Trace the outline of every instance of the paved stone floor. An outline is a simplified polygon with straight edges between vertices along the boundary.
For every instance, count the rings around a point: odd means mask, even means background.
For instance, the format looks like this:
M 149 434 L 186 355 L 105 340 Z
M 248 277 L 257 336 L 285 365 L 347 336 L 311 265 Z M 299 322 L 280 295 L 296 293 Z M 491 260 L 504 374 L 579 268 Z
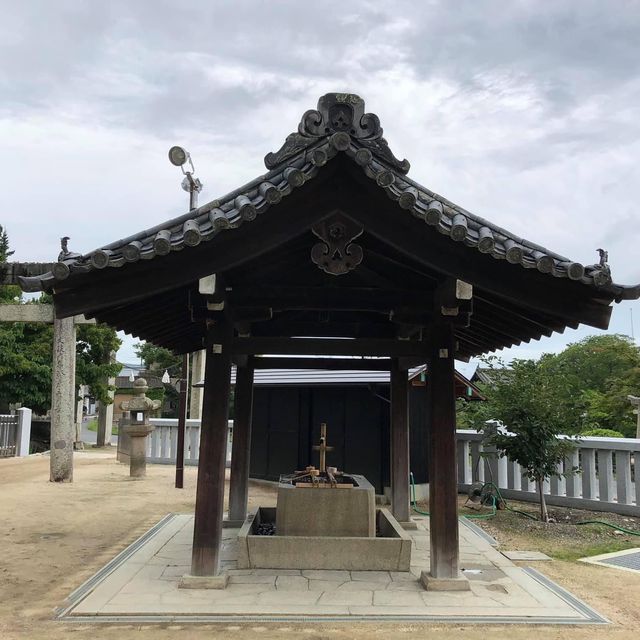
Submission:
M 425 592 L 418 580 L 421 571 L 429 568 L 429 545 L 428 518 L 416 518 L 418 530 L 408 532 L 413 540 L 411 572 L 403 573 L 372 571 L 270 570 L 241 570 L 236 568 L 237 529 L 225 529 L 222 556 L 224 567 L 230 577 L 226 590 L 202 590 L 178 589 L 179 577 L 189 572 L 193 521 L 193 516 L 170 514 L 70 595 L 57 614 L 64 620 L 107 622 L 138 620 L 165 622 L 169 620 L 198 621 L 253 619 L 388 619 L 498 622 L 577 623 L 606 623 L 597 613 L 534 570 L 517 566 L 500 553 L 480 532 L 469 526 L 460 526 L 461 565 L 472 589 L 466 592 Z

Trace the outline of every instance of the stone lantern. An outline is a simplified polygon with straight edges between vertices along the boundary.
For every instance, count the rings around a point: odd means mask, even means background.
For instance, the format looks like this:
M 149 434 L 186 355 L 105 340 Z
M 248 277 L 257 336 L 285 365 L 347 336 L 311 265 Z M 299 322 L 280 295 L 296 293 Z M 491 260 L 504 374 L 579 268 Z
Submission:
M 146 437 L 155 429 L 148 421 L 148 412 L 158 409 L 162 401 L 146 398 L 147 384 L 145 378 L 137 378 L 133 384 L 134 398 L 121 403 L 122 410 L 129 412 L 130 417 L 129 424 L 122 427 L 122 431 L 130 437 L 130 477 L 139 478 L 146 476 Z

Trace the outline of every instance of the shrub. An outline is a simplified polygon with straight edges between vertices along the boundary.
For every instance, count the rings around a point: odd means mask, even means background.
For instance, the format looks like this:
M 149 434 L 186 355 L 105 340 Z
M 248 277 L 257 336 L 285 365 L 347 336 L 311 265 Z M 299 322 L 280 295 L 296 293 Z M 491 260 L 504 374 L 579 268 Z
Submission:
M 593 437 L 619 438 L 624 438 L 625 436 L 620 432 L 615 430 L 603 428 L 593 428 L 585 431 L 581 433 L 582 436 Z

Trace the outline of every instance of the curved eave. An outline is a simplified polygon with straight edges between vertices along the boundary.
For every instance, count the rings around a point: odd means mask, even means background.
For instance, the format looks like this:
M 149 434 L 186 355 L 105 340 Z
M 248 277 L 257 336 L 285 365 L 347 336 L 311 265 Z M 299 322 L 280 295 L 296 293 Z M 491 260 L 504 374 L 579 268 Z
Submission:
M 460 242 L 471 249 L 528 269 L 534 269 L 553 278 L 567 278 L 595 288 L 604 300 L 639 299 L 640 285 L 628 287 L 612 283 L 608 270 L 600 265 L 584 266 L 534 243 L 518 237 L 462 208 L 407 177 L 352 138 L 346 146 L 345 139 L 334 134 L 310 145 L 285 163 L 228 194 L 169 221 L 104 246 L 85 255 L 70 257 L 57 263 L 52 272 L 31 278 L 20 278 L 20 284 L 25 291 L 52 290 L 70 275 L 78 275 L 108 268 L 121 268 L 137 261 L 159 259 L 170 253 L 184 250 L 210 240 L 218 234 L 250 222 L 317 175 L 318 171 L 342 151 L 357 164 L 368 177 L 407 213 L 421 219 L 454 242 Z

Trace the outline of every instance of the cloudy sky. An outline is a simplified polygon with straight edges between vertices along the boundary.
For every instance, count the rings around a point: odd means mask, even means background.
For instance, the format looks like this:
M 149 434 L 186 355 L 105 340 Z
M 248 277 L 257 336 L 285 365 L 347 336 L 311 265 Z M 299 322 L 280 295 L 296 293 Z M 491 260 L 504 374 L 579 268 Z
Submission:
M 204 187 L 200 202 L 212 199 L 264 172 L 263 155 L 279 146 L 321 94 L 331 91 L 357 92 L 379 116 L 393 152 L 412 161 L 411 177 L 483 217 L 584 264 L 596 263 L 598 246 L 608 249 L 614 280 L 627 284 L 640 282 L 640 216 L 637 208 L 640 179 L 640 2 L 616 0 L 562 2 L 397 0 L 303 1 L 79 0 L 0 0 L 0 222 L 8 230 L 17 261 L 47 261 L 57 257 L 60 235 L 71 236 L 70 249 L 83 253 L 186 211 L 179 171 L 168 163 L 166 152 L 175 143 L 190 149 Z M 597 331 L 585 328 L 504 352 L 504 357 L 536 357 Z M 640 335 L 640 304 L 623 302 L 614 312 L 611 331 L 630 334 L 632 311 Z M 130 339 L 120 353 L 120 360 L 133 361 Z

